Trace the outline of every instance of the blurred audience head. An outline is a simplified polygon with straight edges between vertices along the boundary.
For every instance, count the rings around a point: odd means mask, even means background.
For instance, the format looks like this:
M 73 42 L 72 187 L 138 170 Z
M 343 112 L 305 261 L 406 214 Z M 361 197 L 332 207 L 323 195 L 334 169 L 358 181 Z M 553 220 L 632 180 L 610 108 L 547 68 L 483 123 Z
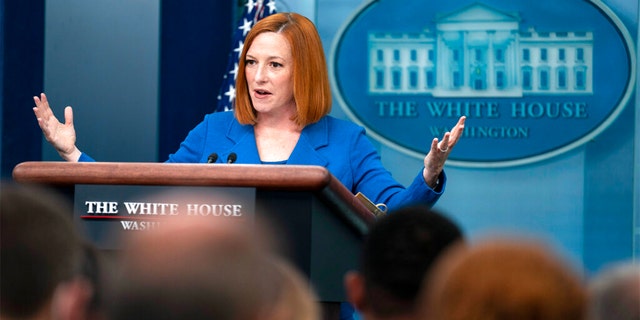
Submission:
M 589 320 L 640 320 L 640 265 L 631 261 L 617 263 L 607 267 L 594 276 L 589 283 L 589 290 L 591 299 L 589 307 Z
M 422 279 L 443 251 L 453 244 L 463 240 L 463 233 L 454 222 L 442 214 L 426 206 L 415 205 L 399 209 L 378 220 L 371 228 L 363 246 L 360 267 L 358 271 L 349 272 L 345 277 L 345 287 L 348 299 L 362 315 L 366 319 L 391 319 L 397 317 L 406 317 L 415 315 L 416 300 L 421 289 Z
M 427 279 L 429 285 L 426 289 L 424 319 L 453 320 L 514 320 L 557 320 L 584 319 L 586 314 L 587 298 L 586 289 L 578 271 L 565 261 L 549 247 L 538 241 L 511 238 L 485 239 L 465 247 L 460 246 L 444 255 Z
M 125 240 L 116 280 L 109 296 L 109 314 L 112 319 L 206 319 L 229 320 L 273 319 L 317 319 L 318 313 L 314 292 L 295 268 L 274 253 L 271 243 L 258 225 L 237 224 L 232 220 L 190 217 L 171 219 L 158 228 L 133 235 Z
M 4 181 L 0 188 L 0 261 L 1 265 L 0 310 L 0 318 L 5 319 L 87 319 L 87 303 L 92 297 L 93 288 L 82 274 L 83 253 L 81 236 L 72 221 L 72 209 L 69 202 L 51 190 L 29 185 L 19 185 Z
M 320 306 L 318 303 L 318 298 L 315 293 L 310 287 L 307 279 L 290 263 L 276 256 L 270 256 L 265 264 L 266 271 L 262 274 L 265 276 L 271 276 L 272 278 L 265 282 L 266 285 L 275 288 L 276 293 L 274 297 L 275 302 L 268 306 L 267 311 L 255 319 L 276 320 L 311 320 L 320 318 Z

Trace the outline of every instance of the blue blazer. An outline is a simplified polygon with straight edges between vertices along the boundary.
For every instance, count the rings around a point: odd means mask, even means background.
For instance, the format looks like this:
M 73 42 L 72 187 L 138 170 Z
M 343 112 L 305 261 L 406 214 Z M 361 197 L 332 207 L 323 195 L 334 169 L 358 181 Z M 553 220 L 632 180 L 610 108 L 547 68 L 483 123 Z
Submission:
M 402 206 L 417 203 L 433 205 L 443 193 L 446 185 L 446 175 L 442 172 L 435 190 L 429 187 L 424 181 L 421 167 L 410 186 L 406 188 L 395 180 L 389 171 L 383 167 L 378 153 L 366 136 L 364 128 L 347 121 L 337 119 L 327 115 L 319 121 L 304 128 L 296 145 L 286 164 L 297 165 L 314 165 L 326 167 L 340 182 L 354 194 L 361 192 L 373 202 L 386 204 L 390 211 Z M 176 152 L 170 155 L 166 163 L 207 163 L 209 155 L 215 152 L 219 155 L 217 162 L 225 162 L 230 153 L 237 153 L 236 163 L 247 164 L 261 164 L 255 139 L 254 129 L 252 125 L 242 125 L 235 119 L 233 111 L 207 114 L 201 123 L 191 130 Z M 83 153 L 78 161 L 95 161 L 89 156 Z
M 397 182 L 383 166 L 377 151 L 366 136 L 363 128 L 352 123 L 329 116 L 325 116 L 319 121 L 304 128 L 296 145 L 286 164 L 297 165 L 315 165 L 324 167 L 354 193 L 361 192 L 375 203 L 385 203 L 390 210 L 410 203 L 425 203 L 433 206 L 444 190 L 446 179 L 444 173 L 441 174 L 439 184 L 434 191 L 424 181 L 421 167 L 412 184 L 407 188 Z M 231 111 L 211 113 L 205 116 L 204 120 L 191 131 L 175 153 L 170 155 L 167 163 L 206 163 L 210 154 L 216 152 L 219 156 L 217 162 L 225 162 L 230 153 L 238 154 L 236 163 L 247 164 L 261 164 L 257 148 L 253 126 L 240 124 Z

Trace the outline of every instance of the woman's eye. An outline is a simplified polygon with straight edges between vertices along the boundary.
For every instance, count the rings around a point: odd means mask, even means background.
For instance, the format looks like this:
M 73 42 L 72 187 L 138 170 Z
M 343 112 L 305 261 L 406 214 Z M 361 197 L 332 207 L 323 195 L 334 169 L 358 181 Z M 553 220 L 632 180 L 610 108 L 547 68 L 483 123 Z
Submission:
M 255 64 L 255 60 L 253 60 L 247 59 L 246 61 L 245 59 L 245 64 L 247 65 L 251 65 Z
M 271 63 L 272 67 L 282 67 L 283 65 L 281 63 L 275 62 L 273 62 Z

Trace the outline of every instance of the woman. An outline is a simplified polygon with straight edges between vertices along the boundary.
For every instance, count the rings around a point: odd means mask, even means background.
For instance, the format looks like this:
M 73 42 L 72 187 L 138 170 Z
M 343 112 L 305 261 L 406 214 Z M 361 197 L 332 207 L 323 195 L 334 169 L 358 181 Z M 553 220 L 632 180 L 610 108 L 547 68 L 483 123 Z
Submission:
M 445 160 L 463 133 L 465 117 L 461 117 L 452 131 L 445 134 L 440 142 L 436 137 L 432 140 L 429 153 L 424 157 L 424 165 L 408 189 L 398 183 L 382 165 L 379 155 L 365 135 L 364 129 L 350 122 L 328 116 L 331 106 L 331 95 L 327 69 L 321 41 L 313 23 L 303 16 L 293 13 L 278 13 L 260 20 L 247 35 L 242 53 L 236 82 L 237 91 L 234 112 L 219 112 L 206 115 L 203 121 L 190 132 L 175 154 L 170 155 L 167 162 L 190 163 L 206 163 L 212 153 L 218 155 L 217 162 L 226 162 L 231 154 L 237 155 L 237 163 L 254 164 L 287 164 L 324 166 L 349 189 L 354 193 L 361 192 L 375 203 L 385 203 L 390 210 L 406 204 L 419 202 L 434 205 L 444 190 L 446 179 L 443 170 Z M 41 94 L 35 101 L 34 112 L 45 137 L 66 161 L 94 161 L 75 146 L 76 138 L 71 107 L 65 108 L 65 124 L 60 123 L 52 113 L 45 95 Z

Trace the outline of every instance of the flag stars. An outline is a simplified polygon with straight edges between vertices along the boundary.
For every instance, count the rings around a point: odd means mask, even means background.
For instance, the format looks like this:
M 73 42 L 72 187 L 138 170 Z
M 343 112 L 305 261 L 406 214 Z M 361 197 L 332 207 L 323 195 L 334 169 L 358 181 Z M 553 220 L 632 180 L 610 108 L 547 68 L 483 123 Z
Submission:
M 249 13 L 252 12 L 252 11 L 257 4 L 257 3 L 253 1 L 255 0 L 248 0 L 246 4 L 247 10 Z
M 267 4 L 267 6 L 269 10 L 269 14 L 271 14 L 276 12 L 276 2 L 273 0 L 269 0 Z
M 233 51 L 237 53 L 239 57 L 242 52 L 244 44 L 244 42 L 239 40 L 238 45 Z
M 238 63 L 234 63 L 234 66 L 232 70 L 228 72 L 230 73 L 228 74 L 232 74 L 233 76 L 234 81 L 235 81 L 237 76 L 238 70 L 239 68 Z M 226 75 L 225 76 L 226 78 Z
M 229 85 L 228 91 L 223 94 L 228 97 L 229 102 L 232 102 L 235 98 L 235 87 L 233 85 Z
M 244 20 L 243 18 L 243 23 L 239 28 L 241 31 L 242 29 L 243 37 L 250 31 L 253 23 L 253 21 L 248 20 L 245 18 Z

